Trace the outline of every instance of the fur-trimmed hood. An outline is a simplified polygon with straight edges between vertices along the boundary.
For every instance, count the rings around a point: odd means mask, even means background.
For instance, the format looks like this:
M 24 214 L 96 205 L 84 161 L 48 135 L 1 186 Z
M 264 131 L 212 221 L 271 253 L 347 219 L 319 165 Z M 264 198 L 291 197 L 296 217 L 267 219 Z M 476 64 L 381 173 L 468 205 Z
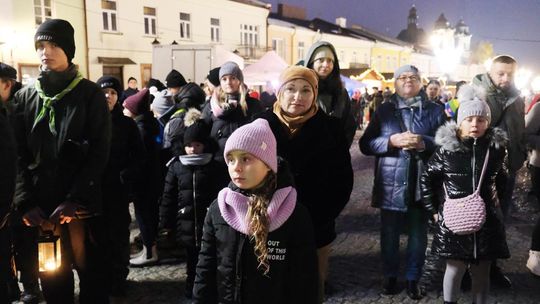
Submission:
M 435 138 L 435 143 L 444 149 L 451 152 L 458 151 L 464 151 L 468 150 L 470 145 L 468 143 L 473 141 L 468 139 L 462 140 L 457 135 L 458 129 L 459 129 L 455 121 L 448 122 L 437 130 Z M 492 146 L 498 149 L 502 147 L 506 147 L 508 143 L 508 137 L 505 131 L 497 127 L 493 128 L 489 127 L 484 136 L 477 140 L 486 141 Z

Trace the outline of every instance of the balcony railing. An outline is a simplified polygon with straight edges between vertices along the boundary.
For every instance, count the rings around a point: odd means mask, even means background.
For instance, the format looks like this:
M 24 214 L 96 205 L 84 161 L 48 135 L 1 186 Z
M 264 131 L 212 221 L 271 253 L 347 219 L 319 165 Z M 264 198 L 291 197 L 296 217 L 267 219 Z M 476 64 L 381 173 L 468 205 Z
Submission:
M 238 45 L 235 51 L 234 52 L 238 55 L 242 57 L 247 60 L 254 59 L 258 59 L 262 57 L 265 53 L 272 50 L 272 48 L 270 47 L 248 46 L 250 45 Z

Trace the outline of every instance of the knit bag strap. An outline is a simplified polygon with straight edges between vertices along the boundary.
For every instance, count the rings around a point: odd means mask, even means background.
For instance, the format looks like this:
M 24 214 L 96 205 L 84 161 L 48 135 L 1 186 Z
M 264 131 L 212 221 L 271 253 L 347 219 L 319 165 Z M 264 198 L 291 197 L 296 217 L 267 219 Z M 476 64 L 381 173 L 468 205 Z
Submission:
M 487 169 L 487 165 L 489 156 L 489 149 L 488 147 L 486 154 L 480 178 L 478 184 L 478 185 L 474 192 L 479 192 L 480 190 L 480 188 L 484 178 L 486 169 Z M 443 181 L 443 188 L 445 192 L 445 197 L 447 198 L 449 197 L 448 194 L 446 186 Z

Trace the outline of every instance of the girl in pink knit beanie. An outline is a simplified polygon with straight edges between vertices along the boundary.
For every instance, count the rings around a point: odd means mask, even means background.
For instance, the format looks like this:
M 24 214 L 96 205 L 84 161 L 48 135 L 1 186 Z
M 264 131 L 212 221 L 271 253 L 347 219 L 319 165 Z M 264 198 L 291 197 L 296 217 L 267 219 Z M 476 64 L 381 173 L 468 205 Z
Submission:
M 278 163 L 275 138 L 267 121 L 259 118 L 252 123 L 242 126 L 232 133 L 225 145 L 224 156 L 232 182 L 219 193 L 217 200 L 211 204 L 204 223 L 202 243 L 193 293 L 195 303 L 220 303 L 235 299 L 244 303 L 317 303 L 317 291 L 318 281 L 316 252 L 311 220 L 307 211 L 302 205 L 296 203 L 296 191 L 292 185 L 292 178 L 283 160 Z

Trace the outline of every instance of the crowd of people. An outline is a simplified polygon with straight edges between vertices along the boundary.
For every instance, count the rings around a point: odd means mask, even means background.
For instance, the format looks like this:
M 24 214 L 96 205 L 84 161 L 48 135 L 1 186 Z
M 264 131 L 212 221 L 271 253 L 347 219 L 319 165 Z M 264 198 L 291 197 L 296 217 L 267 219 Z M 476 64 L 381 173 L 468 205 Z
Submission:
M 394 71 L 395 93 L 374 88 L 371 95 L 355 92 L 351 99 L 341 83 L 338 57 L 332 44 L 323 41 L 313 44 L 301 64 L 288 67 L 282 73 L 275 91 L 269 86 L 258 101 L 245 85 L 241 68 L 231 61 L 209 71 L 203 87 L 185 80 L 180 72 L 171 70 L 164 82 L 152 78 L 146 88 L 137 89 L 137 80 L 131 76 L 125 91 L 120 80 L 106 74 L 95 83 L 84 78 L 72 62 L 75 53 L 74 28 L 66 20 L 52 19 L 41 24 L 35 34 L 35 50 L 41 64 L 37 82 L 23 87 L 16 81 L 16 70 L 0 62 L 0 167 L 0 303 L 9 303 L 20 296 L 23 303 L 38 303 L 42 296 L 47 303 L 75 303 L 73 270 L 78 271 L 80 303 L 109 303 L 109 296 L 126 296 L 126 282 L 130 267 L 149 267 L 159 262 L 158 234 L 169 234 L 186 253 L 185 296 L 195 303 L 322 303 L 333 286 L 327 279 L 332 243 L 336 237 L 335 221 L 348 202 L 354 185 L 349 149 L 367 108 L 369 121 L 358 143 L 363 154 L 376 156 L 372 206 L 380 209 L 380 240 L 383 282 L 381 294 L 398 294 L 400 236 L 406 226 L 407 240 L 405 275 L 407 296 L 417 301 L 426 294 L 419 282 L 426 258 L 429 220 L 436 224 L 431 253 L 446 261 L 443 289 L 444 303 L 456 303 L 463 279 L 469 271 L 475 303 L 486 303 L 490 285 L 505 287 L 512 285 L 495 261 L 511 257 L 505 234 L 505 216 L 509 215 L 516 173 L 526 161 L 528 145 L 531 149 L 532 185 L 539 185 L 538 139 L 540 107 L 533 101 L 525 117 L 525 104 L 513 82 L 517 62 L 510 55 L 497 56 L 488 72 L 461 86 L 456 99 L 440 99 L 441 82 L 431 80 L 424 89 L 419 69 L 407 64 Z M 44 235 L 54 235 L 61 240 L 61 263 L 55 271 L 40 270 L 38 244 Z M 540 219 L 535 228 L 528 266 L 533 273 L 540 276 Z M 130 252 L 130 202 L 134 207 L 142 245 L 140 252 Z M 455 211 L 457 201 L 478 205 L 481 212 Z M 467 222 L 452 223 L 452 212 L 460 212 L 468 221 L 480 223 L 472 228 Z M 17 282 L 24 286 L 21 296 Z

